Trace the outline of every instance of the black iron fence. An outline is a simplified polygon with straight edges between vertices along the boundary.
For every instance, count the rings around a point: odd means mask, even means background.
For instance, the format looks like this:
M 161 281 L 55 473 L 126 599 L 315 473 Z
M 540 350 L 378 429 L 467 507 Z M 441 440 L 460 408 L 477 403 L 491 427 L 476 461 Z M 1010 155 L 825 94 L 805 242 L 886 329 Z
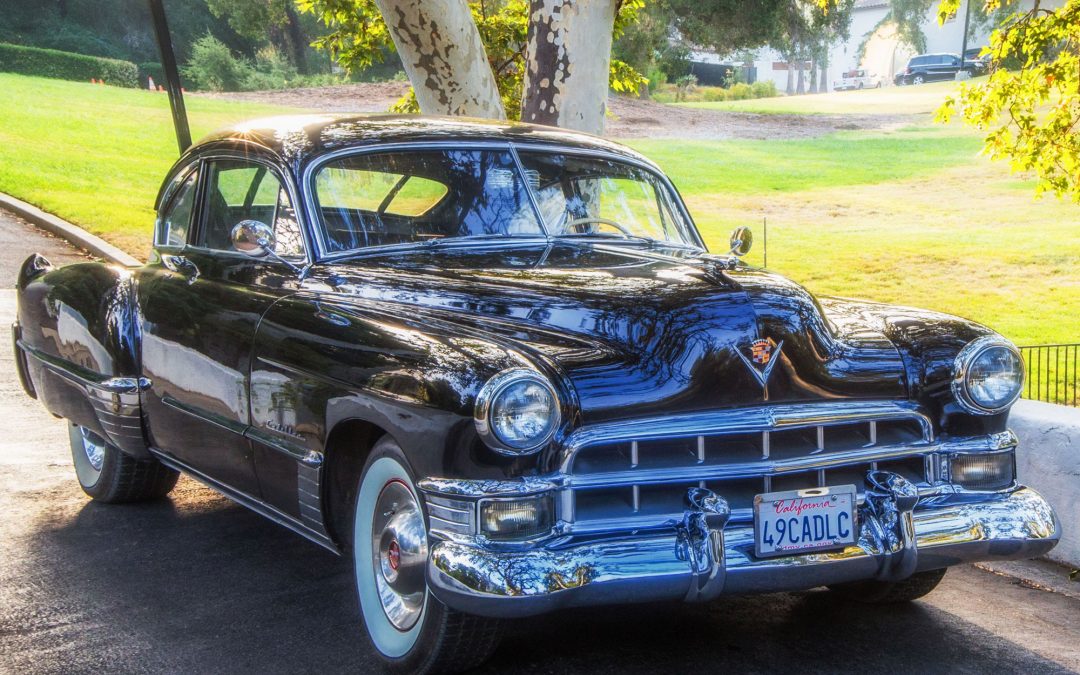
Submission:
M 1080 402 L 1078 387 L 1080 380 L 1077 370 L 1079 364 L 1080 344 L 1054 344 L 1019 347 L 1025 361 L 1026 375 L 1023 397 L 1028 399 L 1064 405 L 1077 406 Z

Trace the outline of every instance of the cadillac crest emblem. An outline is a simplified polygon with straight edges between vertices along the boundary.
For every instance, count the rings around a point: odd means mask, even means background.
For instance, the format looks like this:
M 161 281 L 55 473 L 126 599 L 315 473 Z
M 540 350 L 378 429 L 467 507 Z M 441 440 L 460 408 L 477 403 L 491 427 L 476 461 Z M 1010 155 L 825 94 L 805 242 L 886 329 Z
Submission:
M 752 361 L 757 364 L 766 365 L 770 362 L 772 351 L 776 347 L 776 343 L 770 338 L 756 340 L 751 345 Z
M 742 349 L 736 347 L 733 349 L 764 389 L 783 347 L 783 340 L 777 343 L 771 338 L 759 338 L 751 343 L 749 358 Z

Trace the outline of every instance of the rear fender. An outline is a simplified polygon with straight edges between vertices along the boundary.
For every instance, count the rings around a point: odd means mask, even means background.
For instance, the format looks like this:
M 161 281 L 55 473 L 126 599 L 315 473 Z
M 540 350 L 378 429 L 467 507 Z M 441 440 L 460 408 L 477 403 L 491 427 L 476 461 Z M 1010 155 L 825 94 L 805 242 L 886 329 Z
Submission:
M 140 392 L 148 383 L 140 376 L 139 343 L 140 336 L 133 277 L 125 268 L 97 263 L 80 263 L 54 269 L 44 258 L 35 254 L 24 262 L 17 280 L 18 311 L 15 332 L 16 363 L 23 367 L 28 392 L 36 395 L 50 412 L 93 430 L 127 453 L 139 457 L 149 457 L 143 432 Z

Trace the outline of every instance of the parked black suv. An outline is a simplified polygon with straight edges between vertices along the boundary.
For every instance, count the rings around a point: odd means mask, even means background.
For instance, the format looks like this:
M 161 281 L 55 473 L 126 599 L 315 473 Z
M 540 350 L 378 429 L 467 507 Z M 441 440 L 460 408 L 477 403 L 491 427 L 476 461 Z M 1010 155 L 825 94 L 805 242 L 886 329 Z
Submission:
M 910 59 L 902 77 L 902 84 L 921 84 L 925 82 L 939 80 L 952 80 L 961 69 L 961 59 L 959 55 L 954 53 L 940 53 L 918 55 Z M 973 60 L 965 60 L 962 68 L 974 76 L 983 74 L 986 65 L 981 61 Z

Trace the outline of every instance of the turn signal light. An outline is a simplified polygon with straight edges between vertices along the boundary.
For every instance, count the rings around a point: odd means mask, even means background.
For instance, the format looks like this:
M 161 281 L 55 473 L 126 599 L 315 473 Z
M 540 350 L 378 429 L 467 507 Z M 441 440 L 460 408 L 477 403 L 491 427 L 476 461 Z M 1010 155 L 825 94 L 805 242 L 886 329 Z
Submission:
M 964 488 L 976 490 L 990 490 L 1006 488 L 1015 481 L 1015 459 L 1013 449 L 997 452 L 956 454 L 951 457 L 950 470 L 952 482 Z

